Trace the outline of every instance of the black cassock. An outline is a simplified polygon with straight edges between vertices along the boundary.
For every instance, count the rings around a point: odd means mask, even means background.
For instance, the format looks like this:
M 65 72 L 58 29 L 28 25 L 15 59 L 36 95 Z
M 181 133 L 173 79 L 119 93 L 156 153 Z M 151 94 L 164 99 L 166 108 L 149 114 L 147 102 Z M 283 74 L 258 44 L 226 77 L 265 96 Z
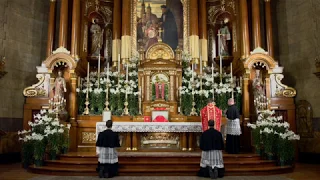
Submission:
M 162 41 L 167 44 L 174 50 L 177 48 L 178 44 L 178 34 L 176 22 L 175 18 L 172 12 L 168 9 L 165 13 L 163 13 L 161 17 L 160 22 L 162 22 L 162 27 L 164 31 L 163 34 Z
M 99 133 L 98 138 L 96 143 L 97 151 L 99 155 L 98 162 L 97 172 L 99 172 L 99 176 L 103 174 L 108 174 L 108 177 L 113 177 L 118 175 L 118 167 L 119 169 L 118 160 L 118 156 L 117 152 L 115 148 L 120 147 L 120 143 L 118 133 L 114 132 L 110 129 L 108 129 L 104 131 Z
M 215 168 L 215 166 L 218 170 L 218 177 L 223 177 L 224 175 L 224 168 L 223 155 L 222 151 L 224 150 L 224 144 L 222 134 L 218 131 L 213 128 L 209 128 L 209 129 L 202 133 L 201 137 L 200 138 L 200 148 L 202 151 L 200 165 L 200 169 L 198 172 L 198 176 L 203 177 L 209 177 L 209 173 L 208 168 Z
M 226 135 L 227 133 L 226 144 L 226 151 L 230 154 L 238 154 L 240 150 L 240 136 L 241 132 L 240 123 L 240 119 L 239 121 L 240 116 L 239 111 L 235 105 L 230 105 L 232 106 L 229 106 L 227 111 L 226 113 L 228 121 L 227 124 L 227 130 Z

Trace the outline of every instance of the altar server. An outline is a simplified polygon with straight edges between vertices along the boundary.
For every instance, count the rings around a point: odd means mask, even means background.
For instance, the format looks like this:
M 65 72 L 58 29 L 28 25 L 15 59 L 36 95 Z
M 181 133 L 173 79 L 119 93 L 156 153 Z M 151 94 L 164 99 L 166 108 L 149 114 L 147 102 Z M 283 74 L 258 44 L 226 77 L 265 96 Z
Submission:
M 198 172 L 198 176 L 203 177 L 210 177 L 213 179 L 220 178 L 224 176 L 224 168 L 223 155 L 222 151 L 224 148 L 224 144 L 222 134 L 217 130 L 214 127 L 215 122 L 213 120 L 209 120 L 208 123 L 209 129 L 202 133 L 201 137 L 200 138 L 200 148 L 202 151 L 200 165 L 200 169 Z
M 96 144 L 96 149 L 98 157 L 98 165 L 97 172 L 99 173 L 99 177 L 102 178 L 108 178 L 113 177 L 118 175 L 118 154 L 116 148 L 120 147 L 120 143 L 118 133 L 112 131 L 111 129 L 113 124 L 111 120 L 107 120 L 106 125 L 107 129 L 104 131 L 99 133 L 98 138 Z
M 226 151 L 230 154 L 238 154 L 240 150 L 240 140 L 241 130 L 239 118 L 240 118 L 240 114 L 235 104 L 234 99 L 230 98 L 228 101 L 228 105 L 229 105 L 228 109 L 226 113 L 227 119 L 227 126 L 226 135 L 227 133 L 226 142 Z

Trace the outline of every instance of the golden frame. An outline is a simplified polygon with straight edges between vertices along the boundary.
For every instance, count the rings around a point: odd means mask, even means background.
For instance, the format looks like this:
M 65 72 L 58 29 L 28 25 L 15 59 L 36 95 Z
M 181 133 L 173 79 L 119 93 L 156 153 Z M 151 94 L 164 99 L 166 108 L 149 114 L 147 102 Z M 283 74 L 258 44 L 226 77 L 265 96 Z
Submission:
M 136 56 L 134 55 L 138 54 L 137 45 L 137 4 L 138 0 L 132 0 L 131 3 L 131 44 L 132 52 L 131 50 L 132 56 Z M 181 1 L 183 8 L 183 51 L 187 53 L 189 52 L 189 0 L 181 0 Z

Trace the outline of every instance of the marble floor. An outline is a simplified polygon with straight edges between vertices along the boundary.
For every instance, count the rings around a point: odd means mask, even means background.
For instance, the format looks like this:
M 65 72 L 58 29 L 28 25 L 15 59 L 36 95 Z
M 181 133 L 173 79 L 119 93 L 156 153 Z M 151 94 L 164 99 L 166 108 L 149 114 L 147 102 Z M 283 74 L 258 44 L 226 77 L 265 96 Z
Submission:
M 275 176 L 240 176 L 242 177 L 229 176 L 222 178 L 225 180 L 286 180 L 290 179 L 297 180 L 318 180 L 320 176 L 320 164 L 316 165 L 312 164 L 296 164 L 296 167 L 293 173 L 286 174 Z M 33 174 L 28 172 L 22 168 L 20 163 L 13 164 L 0 164 L 0 179 L 3 180 L 89 180 L 100 179 L 96 177 L 72 177 L 50 176 L 45 176 L 37 174 Z M 175 176 L 173 177 L 117 177 L 112 179 L 119 180 L 201 180 L 207 178 L 201 178 L 189 176 L 187 177 L 182 177 Z

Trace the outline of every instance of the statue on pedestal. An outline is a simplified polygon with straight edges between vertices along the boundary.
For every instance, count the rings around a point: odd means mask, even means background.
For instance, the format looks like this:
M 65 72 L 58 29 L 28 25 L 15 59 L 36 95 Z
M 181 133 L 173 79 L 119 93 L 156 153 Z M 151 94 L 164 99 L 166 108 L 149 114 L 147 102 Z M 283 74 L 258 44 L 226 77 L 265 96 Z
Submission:
M 227 25 L 228 21 L 228 19 L 226 19 L 222 22 L 222 26 L 218 31 L 218 36 L 220 36 L 220 41 L 218 42 L 219 44 L 218 43 L 219 56 L 230 56 L 228 48 L 228 44 L 227 41 L 231 40 L 231 36 L 230 31 Z
M 64 98 L 64 93 L 67 92 L 65 79 L 64 79 L 62 75 L 62 71 L 60 71 L 59 70 L 58 75 L 55 80 L 54 85 L 52 91 L 53 89 L 53 93 L 54 97 L 59 97 Z
M 265 92 L 262 81 L 260 78 L 260 70 L 256 70 L 255 78 L 254 79 L 252 84 L 253 88 L 254 97 L 255 99 L 259 97 L 260 96 L 265 96 Z
M 104 30 L 96 23 L 98 23 L 98 19 L 93 19 L 92 22 L 93 24 L 91 25 L 90 32 L 92 33 L 91 42 L 91 52 L 92 56 L 99 56 L 101 48 L 102 48 L 103 44 L 103 38 Z

